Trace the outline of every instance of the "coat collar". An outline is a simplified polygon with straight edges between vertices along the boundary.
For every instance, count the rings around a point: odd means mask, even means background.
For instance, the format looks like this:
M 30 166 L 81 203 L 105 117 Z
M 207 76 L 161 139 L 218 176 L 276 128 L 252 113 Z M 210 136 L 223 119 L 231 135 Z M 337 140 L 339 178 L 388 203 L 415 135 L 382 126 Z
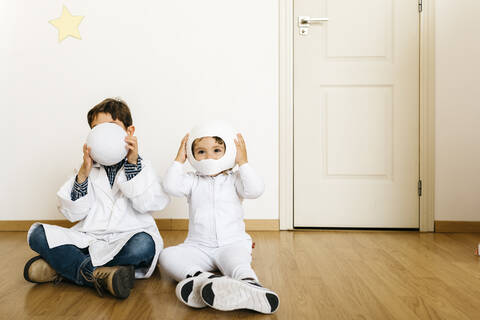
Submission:
M 111 167 L 115 166 L 119 166 L 120 164 L 124 164 L 127 160 L 127 158 L 122 159 L 119 163 L 118 161 L 118 163 L 111 166 Z M 93 164 L 92 167 L 95 168 L 99 168 L 103 166 L 103 165 L 100 164 L 94 161 L 93 160 Z
M 195 171 L 195 175 L 202 177 L 212 178 L 216 179 L 215 178 L 225 175 L 229 175 L 233 174 L 233 169 L 228 169 L 221 173 L 216 176 L 212 177 L 213 176 L 203 174 L 197 171 Z
M 105 193 L 113 202 L 115 197 L 119 190 L 119 186 L 118 184 L 123 177 L 125 177 L 124 166 L 123 166 L 117 171 L 113 186 L 110 186 L 110 184 L 105 168 L 101 165 L 95 162 L 92 167 L 96 169 L 94 174 L 92 176 L 92 183 Z M 123 161 L 113 166 L 116 166 L 126 160 L 122 160 Z

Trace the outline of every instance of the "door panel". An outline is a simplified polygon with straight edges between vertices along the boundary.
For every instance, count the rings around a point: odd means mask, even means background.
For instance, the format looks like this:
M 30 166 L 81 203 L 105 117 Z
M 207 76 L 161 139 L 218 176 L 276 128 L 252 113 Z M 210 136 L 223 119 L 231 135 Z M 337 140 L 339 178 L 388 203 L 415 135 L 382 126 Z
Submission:
M 329 17 L 327 22 L 311 24 L 306 35 L 300 35 L 298 24 L 294 30 L 294 227 L 361 227 L 384 228 L 417 228 L 419 224 L 419 201 L 417 191 L 419 159 L 419 16 L 416 0 L 302 0 L 295 1 L 294 16 Z

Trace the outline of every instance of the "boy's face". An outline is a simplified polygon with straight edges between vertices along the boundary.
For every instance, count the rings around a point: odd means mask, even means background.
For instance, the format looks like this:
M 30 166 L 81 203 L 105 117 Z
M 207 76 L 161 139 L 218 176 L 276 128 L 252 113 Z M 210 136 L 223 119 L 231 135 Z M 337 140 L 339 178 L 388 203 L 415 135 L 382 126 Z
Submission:
M 198 160 L 212 159 L 217 160 L 221 158 L 225 153 L 225 146 L 217 142 L 215 138 L 211 137 L 204 137 L 195 140 L 194 143 L 193 154 L 195 159 Z
M 114 123 L 118 125 L 126 131 L 127 131 L 127 127 L 126 129 L 125 126 L 119 119 L 113 120 L 111 115 L 112 114 L 100 112 L 102 113 L 98 113 L 94 119 L 91 124 L 91 128 L 95 127 L 97 125 L 104 123 Z

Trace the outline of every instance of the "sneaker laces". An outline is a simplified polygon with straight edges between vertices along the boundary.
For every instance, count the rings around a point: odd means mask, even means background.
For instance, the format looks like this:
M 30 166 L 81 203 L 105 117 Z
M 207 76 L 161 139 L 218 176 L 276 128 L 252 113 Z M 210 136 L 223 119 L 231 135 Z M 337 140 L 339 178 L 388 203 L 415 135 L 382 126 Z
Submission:
M 204 272 L 200 271 L 198 271 L 193 274 L 187 274 L 186 278 L 191 278 L 196 277 L 202 274 Z
M 246 282 L 252 285 L 253 285 L 263 288 L 263 286 L 252 278 L 245 278 L 241 279 L 241 280 Z
M 103 288 L 105 283 L 104 280 L 107 276 L 108 278 L 108 273 L 104 272 L 100 272 L 96 275 L 94 276 L 92 272 L 88 272 L 84 273 L 83 270 L 80 270 L 80 273 L 84 279 L 88 282 L 93 284 L 96 290 L 100 297 L 103 297 Z
M 53 280 L 53 285 L 55 286 L 59 284 L 59 283 L 63 281 L 63 277 L 61 275 L 57 274 L 56 274 Z

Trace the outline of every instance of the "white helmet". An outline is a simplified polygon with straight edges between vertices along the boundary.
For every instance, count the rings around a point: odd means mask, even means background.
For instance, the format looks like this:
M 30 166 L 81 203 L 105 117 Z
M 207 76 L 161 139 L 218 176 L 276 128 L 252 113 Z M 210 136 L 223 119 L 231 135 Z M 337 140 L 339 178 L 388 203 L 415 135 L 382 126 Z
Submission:
M 234 141 L 236 137 L 236 131 L 227 123 L 219 121 L 214 121 L 197 126 L 192 129 L 189 135 L 186 148 L 187 153 L 187 157 L 191 165 L 200 173 L 206 175 L 215 175 L 225 170 L 233 168 L 235 166 L 236 152 L 236 146 Z M 192 148 L 192 144 L 196 139 L 204 137 L 215 137 L 213 136 L 219 137 L 225 142 L 225 153 L 221 158 L 216 160 L 214 159 L 196 160 L 193 155 Z

